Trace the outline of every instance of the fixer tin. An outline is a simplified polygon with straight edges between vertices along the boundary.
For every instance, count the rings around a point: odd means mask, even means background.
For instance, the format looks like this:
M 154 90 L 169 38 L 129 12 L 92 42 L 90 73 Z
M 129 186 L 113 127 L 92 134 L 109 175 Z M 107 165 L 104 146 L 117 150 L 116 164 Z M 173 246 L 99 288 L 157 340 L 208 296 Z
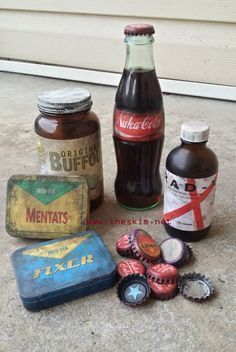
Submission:
M 25 308 L 29 310 L 39 310 L 60 304 L 64 302 L 104 290 L 112 286 L 115 281 L 116 273 L 116 266 L 105 246 L 99 236 L 94 231 L 88 231 L 79 234 L 75 234 L 68 237 L 36 244 L 17 250 L 12 254 L 11 259 L 20 296 Z

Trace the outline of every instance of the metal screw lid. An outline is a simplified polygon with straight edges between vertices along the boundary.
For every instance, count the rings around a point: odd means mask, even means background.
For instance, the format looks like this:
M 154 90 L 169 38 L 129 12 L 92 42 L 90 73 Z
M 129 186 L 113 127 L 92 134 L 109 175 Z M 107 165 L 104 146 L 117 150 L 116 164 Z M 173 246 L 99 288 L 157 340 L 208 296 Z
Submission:
M 57 90 L 49 91 L 44 91 L 38 95 L 38 107 L 41 112 L 52 114 L 69 114 L 77 112 L 81 112 L 87 110 L 92 106 L 91 95 L 89 91 L 85 89 L 79 88 L 66 88 Z
M 209 127 L 204 123 L 196 121 L 189 121 L 182 124 L 181 129 L 181 133 L 180 135 L 181 139 L 188 142 L 197 143 L 203 142 L 208 140 L 209 134 Z

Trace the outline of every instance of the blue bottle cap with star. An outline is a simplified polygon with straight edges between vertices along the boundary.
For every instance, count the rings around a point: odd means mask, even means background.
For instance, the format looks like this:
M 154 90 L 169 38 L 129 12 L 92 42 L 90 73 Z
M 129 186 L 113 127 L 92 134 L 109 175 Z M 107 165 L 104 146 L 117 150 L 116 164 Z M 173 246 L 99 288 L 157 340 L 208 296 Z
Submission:
M 150 294 L 150 289 L 146 278 L 144 275 L 136 274 L 132 274 L 127 276 L 120 280 L 120 281 L 117 288 L 117 294 L 120 300 L 125 304 L 129 306 L 133 306 L 133 307 L 141 304 L 144 303 L 149 296 Z

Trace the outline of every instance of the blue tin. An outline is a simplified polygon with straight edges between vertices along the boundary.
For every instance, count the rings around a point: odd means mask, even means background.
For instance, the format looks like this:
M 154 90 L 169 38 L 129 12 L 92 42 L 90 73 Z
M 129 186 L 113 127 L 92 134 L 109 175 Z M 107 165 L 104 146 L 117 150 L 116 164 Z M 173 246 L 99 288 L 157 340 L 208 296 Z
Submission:
M 116 270 L 116 266 L 100 237 L 94 231 L 88 231 L 62 238 L 33 245 L 16 250 L 12 255 L 11 259 L 18 288 L 21 299 L 25 308 L 29 310 L 39 310 L 53 306 L 94 293 L 104 290 L 112 286 L 115 282 Z

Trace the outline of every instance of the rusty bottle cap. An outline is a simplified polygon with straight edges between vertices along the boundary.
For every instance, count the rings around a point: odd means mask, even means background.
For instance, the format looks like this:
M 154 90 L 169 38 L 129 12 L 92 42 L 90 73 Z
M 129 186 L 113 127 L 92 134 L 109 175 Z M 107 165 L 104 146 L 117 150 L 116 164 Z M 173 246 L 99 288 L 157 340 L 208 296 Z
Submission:
M 131 244 L 129 242 L 129 234 L 128 232 L 124 234 L 117 240 L 116 245 L 116 249 L 117 253 L 121 255 L 122 256 L 131 256 L 132 253 L 131 248 Z
M 117 272 L 120 278 L 124 277 L 131 274 L 139 274 L 144 275 L 146 270 L 145 266 L 139 261 L 135 259 L 124 259 L 117 264 Z
M 155 240 L 145 231 L 141 229 L 134 229 L 129 236 L 129 243 L 130 241 L 132 251 L 135 257 L 146 262 L 155 262 L 159 260 L 160 258 L 161 252 L 160 248 Z
M 206 300 L 211 296 L 213 295 L 214 291 L 214 289 L 211 282 L 210 281 L 206 276 L 199 273 L 188 273 L 181 276 L 178 285 L 179 290 L 182 295 L 186 298 L 194 301 L 200 303 Z
M 160 245 L 162 256 L 164 263 L 171 264 L 177 267 L 182 265 L 185 264 L 188 258 L 189 251 L 186 244 L 184 242 L 177 238 L 168 238 L 163 241 Z
M 178 291 L 177 284 L 175 283 L 163 284 L 159 284 L 155 282 L 150 279 L 147 279 L 148 283 L 151 290 L 152 296 L 157 299 L 164 300 L 168 300 L 175 297 L 177 295 Z
M 147 271 L 146 272 L 147 277 L 153 281 L 159 283 L 175 283 L 178 281 L 179 277 L 179 272 L 177 268 L 172 265 L 168 264 L 164 264 L 160 263 L 162 264 L 154 264 L 148 267 Z
M 121 279 L 119 283 L 118 284 L 117 290 L 117 294 L 120 300 L 125 304 L 129 306 L 135 307 L 135 306 L 143 304 L 149 296 L 150 294 L 150 289 L 146 278 L 144 275 L 136 274 L 131 274 Z

